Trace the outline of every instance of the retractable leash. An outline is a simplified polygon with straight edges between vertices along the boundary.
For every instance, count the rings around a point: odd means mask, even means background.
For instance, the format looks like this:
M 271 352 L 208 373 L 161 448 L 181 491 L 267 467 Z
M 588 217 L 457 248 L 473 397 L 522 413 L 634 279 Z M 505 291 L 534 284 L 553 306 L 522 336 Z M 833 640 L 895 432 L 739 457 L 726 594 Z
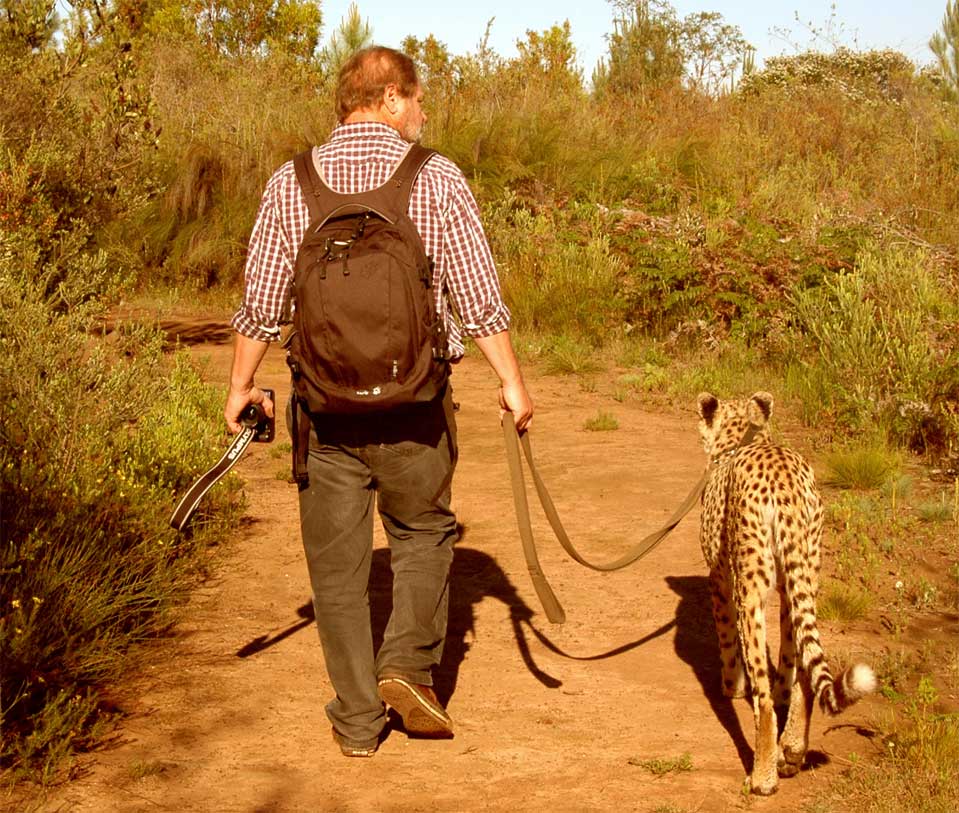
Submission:
M 250 404 L 244 409 L 239 418 L 239 423 L 244 427 L 236 436 L 216 465 L 200 477 L 186 492 L 174 511 L 170 519 L 170 525 L 178 531 L 182 531 L 191 519 L 201 500 L 212 487 L 229 472 L 242 456 L 251 442 L 270 443 L 275 435 L 275 419 L 267 416 L 261 404 Z M 272 402 L 275 398 L 274 391 L 269 389 L 262 390 Z

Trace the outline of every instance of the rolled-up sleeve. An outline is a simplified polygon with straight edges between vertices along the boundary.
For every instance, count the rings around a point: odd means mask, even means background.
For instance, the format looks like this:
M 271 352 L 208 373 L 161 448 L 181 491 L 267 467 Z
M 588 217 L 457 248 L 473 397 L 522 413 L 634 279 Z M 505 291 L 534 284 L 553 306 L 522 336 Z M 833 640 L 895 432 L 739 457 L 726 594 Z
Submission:
M 503 300 L 493 258 L 483 229 L 477 204 L 461 173 L 452 189 L 446 209 L 443 236 L 442 262 L 451 303 L 458 317 L 463 333 L 472 337 L 485 337 L 509 329 L 510 312 Z
M 245 287 L 242 305 L 233 318 L 232 325 L 237 332 L 249 338 L 261 341 L 277 341 L 280 337 L 280 325 L 290 321 L 293 270 L 296 251 L 280 216 L 282 196 L 284 192 L 285 174 L 280 170 L 268 183 L 259 208 L 249 244 L 245 270 Z

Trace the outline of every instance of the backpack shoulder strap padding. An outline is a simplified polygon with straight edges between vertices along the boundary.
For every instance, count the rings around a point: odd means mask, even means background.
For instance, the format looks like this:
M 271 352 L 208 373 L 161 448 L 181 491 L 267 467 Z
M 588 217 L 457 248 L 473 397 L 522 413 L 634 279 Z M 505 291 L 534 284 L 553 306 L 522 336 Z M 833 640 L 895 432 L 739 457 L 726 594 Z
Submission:
M 424 165 L 436 152 L 417 143 L 412 143 L 405 156 L 382 189 L 386 187 L 393 187 L 397 199 L 401 201 L 404 207 L 404 212 L 408 209 L 414 183 Z
M 350 207 L 359 206 L 375 210 L 391 222 L 395 222 L 399 215 L 408 211 L 413 184 L 426 162 L 437 152 L 413 143 L 387 181 L 382 185 L 366 192 L 351 195 L 336 192 L 327 185 L 317 168 L 313 147 L 294 157 L 294 169 L 309 210 L 311 223 L 316 223 L 328 218 L 332 212 L 350 213 Z
M 331 191 L 318 174 L 315 167 L 313 157 L 313 147 L 310 148 L 296 155 L 293 162 L 296 176 L 309 211 L 311 223 L 319 220 L 325 215 L 320 199 L 324 191 Z

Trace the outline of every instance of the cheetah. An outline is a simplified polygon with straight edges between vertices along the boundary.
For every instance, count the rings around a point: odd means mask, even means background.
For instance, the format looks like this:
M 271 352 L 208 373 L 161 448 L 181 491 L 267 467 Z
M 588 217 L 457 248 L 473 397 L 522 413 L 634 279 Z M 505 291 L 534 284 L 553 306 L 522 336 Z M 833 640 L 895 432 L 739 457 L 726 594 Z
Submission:
M 824 712 L 837 714 L 876 688 L 874 671 L 865 664 L 855 664 L 834 679 L 827 665 L 816 624 L 816 599 L 821 561 L 823 510 L 811 467 L 800 455 L 771 441 L 768 425 L 773 403 L 772 395 L 759 391 L 746 400 L 722 401 L 705 392 L 698 397 L 699 430 L 709 462 L 702 500 L 701 545 L 709 573 L 712 609 L 719 639 L 723 690 L 727 697 L 744 697 L 749 679 L 756 731 L 753 767 L 749 779 L 751 792 L 768 796 L 777 790 L 779 776 L 792 776 L 800 770 L 807 750 L 812 703 L 817 697 Z M 779 593 L 781 642 L 778 668 L 774 669 L 767 648 L 765 598 L 775 582 Z M 787 716 L 777 747 L 777 714 Z

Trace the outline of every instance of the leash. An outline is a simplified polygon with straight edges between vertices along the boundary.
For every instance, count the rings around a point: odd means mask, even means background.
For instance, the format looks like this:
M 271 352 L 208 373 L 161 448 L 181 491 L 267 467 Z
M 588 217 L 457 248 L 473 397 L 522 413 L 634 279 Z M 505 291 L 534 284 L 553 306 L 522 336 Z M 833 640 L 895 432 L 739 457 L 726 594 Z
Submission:
M 275 431 L 275 420 L 268 418 L 260 404 L 249 404 L 240 415 L 239 423 L 244 427 L 236 436 L 217 463 L 193 483 L 181 499 L 170 519 L 170 525 L 178 531 L 183 531 L 195 512 L 201 500 L 212 487 L 229 472 L 242 456 L 251 442 L 271 442 Z M 273 401 L 275 396 L 273 390 L 265 389 L 264 393 Z
M 586 559 L 576 550 L 564 528 L 554 504 L 533 460 L 528 430 L 521 435 L 517 431 L 511 415 L 507 412 L 501 420 L 505 441 L 518 525 L 528 569 L 535 589 L 549 620 L 558 624 L 565 622 L 565 613 L 541 569 L 535 547 L 524 483 L 520 450 L 521 446 L 539 499 L 553 532 L 568 555 L 578 563 L 593 570 L 607 572 L 623 569 L 648 554 L 672 531 L 699 500 L 705 487 L 708 470 L 663 527 L 647 536 L 621 557 L 610 562 L 597 564 Z

